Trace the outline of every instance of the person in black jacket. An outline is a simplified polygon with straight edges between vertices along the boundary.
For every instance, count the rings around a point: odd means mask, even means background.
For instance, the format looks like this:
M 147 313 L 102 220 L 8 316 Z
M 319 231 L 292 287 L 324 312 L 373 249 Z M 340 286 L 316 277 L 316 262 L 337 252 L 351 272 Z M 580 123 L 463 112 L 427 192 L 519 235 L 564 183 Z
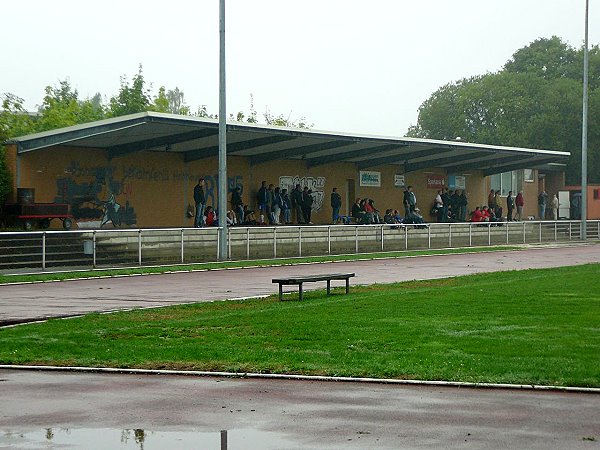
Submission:
M 195 216 L 194 227 L 203 227 L 204 223 L 204 211 L 206 204 L 206 199 L 204 189 L 204 178 L 200 178 L 197 185 L 194 188 L 194 198 L 196 211 L 195 212 Z
M 339 219 L 339 214 L 342 203 L 341 195 L 337 192 L 337 188 L 334 187 L 332 191 L 331 197 L 332 217 L 332 223 L 336 225 Z
M 238 185 L 232 192 L 231 197 L 231 206 L 234 213 L 236 214 L 238 223 L 241 224 L 244 222 L 244 214 L 243 203 L 241 195 L 241 190 Z
M 298 224 L 302 224 L 306 222 L 303 212 L 303 192 L 300 187 L 300 184 L 296 184 L 295 188 L 292 190 L 291 197 L 292 208 L 296 213 L 296 220 Z
M 310 190 L 306 186 L 303 191 L 302 197 L 303 213 L 305 220 L 306 224 L 312 224 L 311 220 L 312 208 L 313 202 L 314 200 L 312 196 L 312 190 Z

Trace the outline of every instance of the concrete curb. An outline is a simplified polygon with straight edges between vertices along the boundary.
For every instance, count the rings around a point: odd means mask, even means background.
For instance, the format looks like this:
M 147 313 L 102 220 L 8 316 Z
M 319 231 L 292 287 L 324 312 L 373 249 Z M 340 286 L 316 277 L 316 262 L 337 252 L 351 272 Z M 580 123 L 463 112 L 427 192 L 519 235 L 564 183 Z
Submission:
M 354 377 L 316 376 L 284 374 L 250 373 L 168 370 L 131 369 L 123 368 L 84 367 L 37 366 L 21 365 L 0 365 L 0 370 L 17 370 L 63 372 L 127 374 L 150 375 L 165 375 L 211 377 L 263 379 L 309 381 L 363 383 L 448 387 L 479 389 L 493 389 L 539 391 L 565 392 L 572 393 L 600 394 L 600 388 L 570 387 L 558 386 L 480 383 L 416 380 L 389 379 Z

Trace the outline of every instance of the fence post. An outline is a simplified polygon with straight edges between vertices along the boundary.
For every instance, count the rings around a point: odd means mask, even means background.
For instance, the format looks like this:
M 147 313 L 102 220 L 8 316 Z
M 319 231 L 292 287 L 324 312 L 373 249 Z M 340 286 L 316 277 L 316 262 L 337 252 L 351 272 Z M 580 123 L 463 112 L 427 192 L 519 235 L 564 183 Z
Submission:
M 300 226 L 298 227 L 299 235 L 298 241 L 299 243 L 299 257 L 303 256 L 302 255 L 302 227 Z
M 93 249 L 93 268 L 96 268 L 97 264 L 96 257 L 97 259 L 96 246 L 96 235 L 97 231 L 95 230 L 94 229 L 92 233 Z
M 509 229 L 510 223 L 507 219 L 506 226 L 506 243 L 508 246 L 509 242 Z
M 469 247 L 473 246 L 472 245 L 472 222 L 469 222 Z
M 381 225 L 381 251 L 384 251 L 384 225 Z
M 447 224 L 449 225 L 448 235 L 449 239 L 449 248 L 453 247 L 452 246 L 452 225 L 451 223 Z
M 526 224 L 523 220 L 523 244 L 526 244 Z
M 138 229 L 138 265 L 141 266 L 142 264 L 142 229 Z
M 539 224 L 539 243 L 543 242 L 542 241 L 542 221 L 540 221 Z
M 557 241 L 557 223 L 559 222 L 555 221 L 554 224 L 554 240 Z
M 330 256 L 331 252 L 331 226 L 328 226 L 328 253 Z
M 491 244 L 491 222 L 488 222 L 488 246 L 492 245 Z
M 569 240 L 573 239 L 572 238 L 572 221 L 569 221 Z
M 277 258 L 277 228 L 275 227 L 273 227 L 273 257 L 276 258 Z
M 431 249 L 431 227 L 429 226 L 427 227 L 428 235 L 428 249 Z
M 250 227 L 247 228 L 246 237 L 246 259 L 249 260 L 250 258 Z
M 358 253 L 359 248 L 358 243 L 358 226 L 355 226 L 355 253 Z
M 184 261 L 184 230 L 182 227 L 180 235 L 181 252 L 180 257 L 181 255 L 181 262 L 183 265 Z
M 42 269 L 45 270 L 46 270 L 46 234 L 45 230 L 42 234 Z
M 227 235 L 228 249 L 228 259 L 231 260 L 232 258 L 232 248 L 231 235 L 231 231 L 228 227 Z
M 220 251 L 219 253 L 220 245 L 220 227 L 218 227 L 217 230 L 217 236 L 216 255 L 216 260 L 219 261 L 220 261 Z
M 404 231 L 405 229 L 405 250 L 408 250 L 408 230 L 409 226 L 405 226 Z

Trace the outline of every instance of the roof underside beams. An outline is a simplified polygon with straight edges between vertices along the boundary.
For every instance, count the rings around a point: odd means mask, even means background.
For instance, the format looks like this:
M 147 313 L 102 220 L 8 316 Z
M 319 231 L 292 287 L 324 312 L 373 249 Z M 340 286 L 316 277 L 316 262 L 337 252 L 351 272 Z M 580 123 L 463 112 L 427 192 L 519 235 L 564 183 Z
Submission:
M 527 168 L 535 168 L 551 162 L 556 162 L 556 158 L 550 158 L 552 157 L 544 158 L 534 158 L 529 159 L 514 163 L 514 160 L 510 161 L 510 164 L 501 165 L 497 165 L 493 167 L 487 168 L 483 170 L 483 175 L 488 176 L 500 173 Z
M 296 139 L 297 139 L 297 136 L 284 136 L 276 135 L 274 136 L 269 136 L 236 142 L 227 144 L 227 154 L 234 154 L 237 152 L 256 148 L 275 144 Z M 184 153 L 184 161 L 189 162 L 210 157 L 217 156 L 219 152 L 219 145 L 189 151 Z

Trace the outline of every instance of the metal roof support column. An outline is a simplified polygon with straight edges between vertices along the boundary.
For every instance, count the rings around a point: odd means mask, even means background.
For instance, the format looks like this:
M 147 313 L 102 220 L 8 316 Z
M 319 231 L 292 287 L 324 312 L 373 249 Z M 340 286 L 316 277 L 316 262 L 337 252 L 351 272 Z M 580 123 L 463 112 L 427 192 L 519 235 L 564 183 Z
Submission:
M 227 259 L 228 236 L 227 229 L 227 179 L 226 156 L 226 94 L 225 49 L 225 0 L 220 0 L 220 18 L 219 22 L 220 48 L 219 80 L 219 160 L 218 201 L 219 235 L 219 243 L 218 254 L 219 260 L 223 260 Z

